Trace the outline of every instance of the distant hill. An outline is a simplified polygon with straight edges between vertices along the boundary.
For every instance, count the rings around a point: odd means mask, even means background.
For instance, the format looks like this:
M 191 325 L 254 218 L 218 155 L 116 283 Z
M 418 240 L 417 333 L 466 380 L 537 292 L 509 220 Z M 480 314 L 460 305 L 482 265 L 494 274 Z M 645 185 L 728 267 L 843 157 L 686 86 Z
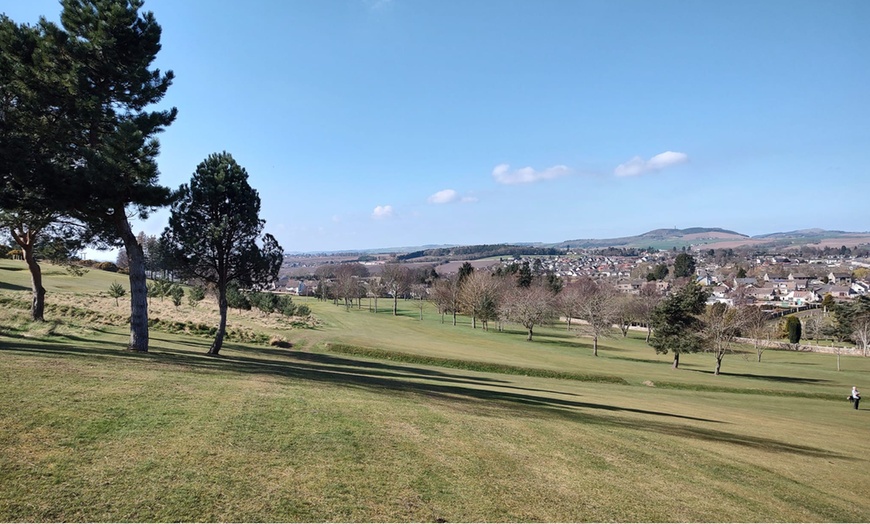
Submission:
M 816 228 L 750 236 L 722 228 L 691 227 L 683 229 L 655 229 L 639 235 L 605 239 L 577 239 L 554 243 L 542 243 L 530 242 L 490 245 L 430 245 L 331 252 L 335 254 L 383 254 L 398 253 L 403 254 L 403 259 L 420 261 L 443 258 L 465 259 L 492 256 L 509 256 L 518 254 L 535 255 L 546 255 L 553 249 L 560 250 L 571 248 L 577 249 L 616 248 L 647 248 L 664 249 L 705 246 L 717 249 L 734 248 L 744 246 L 756 246 L 760 248 L 812 246 L 827 247 L 853 246 L 870 244 L 870 232 L 849 232 Z
M 827 230 L 816 228 L 811 229 L 807 229 L 784 232 L 772 233 L 754 236 L 755 239 L 779 239 L 810 238 L 834 238 L 842 236 L 867 235 L 867 233 L 852 233 L 836 230 Z
M 580 239 L 570 240 L 552 245 L 557 248 L 594 248 L 617 247 L 635 247 L 640 248 L 653 247 L 658 249 L 711 243 L 747 239 L 751 237 L 733 231 L 717 228 L 692 227 L 684 229 L 658 229 L 634 236 L 605 239 Z

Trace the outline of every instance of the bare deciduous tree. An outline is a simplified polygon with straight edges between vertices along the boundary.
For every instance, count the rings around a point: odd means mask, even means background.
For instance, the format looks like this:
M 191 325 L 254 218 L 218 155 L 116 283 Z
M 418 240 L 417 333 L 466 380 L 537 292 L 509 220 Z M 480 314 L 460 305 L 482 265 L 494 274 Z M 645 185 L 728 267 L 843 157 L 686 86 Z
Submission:
M 430 296 L 441 314 L 441 321 L 444 322 L 444 314 L 448 313 L 452 314 L 454 327 L 457 322 L 457 315 L 460 310 L 460 300 L 461 282 L 458 274 L 453 274 L 446 278 L 443 278 L 436 281 L 431 291 Z
M 739 333 L 741 318 L 736 308 L 730 307 L 723 303 L 716 303 L 708 306 L 702 317 L 703 324 L 702 335 L 704 337 L 707 350 L 713 354 L 716 362 L 714 374 L 719 376 L 722 361 L 727 353 L 731 351 L 735 339 Z
M 629 329 L 636 318 L 635 296 L 629 295 L 621 294 L 614 297 L 613 312 L 613 318 L 623 337 L 626 337 Z
M 472 328 L 476 330 L 477 320 L 481 320 L 484 330 L 488 330 L 488 322 L 497 318 L 499 304 L 501 299 L 500 295 L 501 287 L 496 278 L 486 271 L 475 271 L 463 279 L 460 297 L 461 310 L 472 318 Z
M 336 296 L 344 300 L 346 310 L 349 310 L 354 299 L 360 298 L 364 293 L 360 278 L 368 275 L 368 271 L 366 267 L 358 263 L 347 263 L 338 265 L 334 270 L 336 282 L 335 289 Z
M 870 315 L 865 314 L 859 316 L 853 320 L 853 330 L 852 337 L 856 344 L 861 346 L 863 352 L 863 356 L 866 357 L 868 352 L 868 347 L 870 347 Z
M 365 283 L 367 295 L 370 299 L 374 297 L 374 312 L 377 313 L 378 311 L 377 301 L 385 292 L 385 287 L 381 278 L 380 277 L 371 278 L 366 284 Z
M 648 282 L 641 287 L 639 294 L 635 297 L 634 306 L 634 310 L 635 320 L 644 324 L 647 326 L 646 342 L 649 343 L 651 332 L 651 322 L 653 313 L 656 307 L 662 299 L 663 295 L 658 289 L 654 282 Z
M 411 285 L 410 289 L 412 294 L 419 302 L 419 311 L 420 313 L 419 320 L 423 320 L 424 301 L 428 295 L 428 289 L 426 285 L 421 283 L 416 283 Z
M 615 301 L 618 291 L 610 284 L 606 282 L 597 282 L 588 278 L 582 278 L 578 284 L 579 293 L 582 298 L 579 304 L 578 317 L 585 321 L 593 341 L 593 355 L 598 357 L 598 342 L 600 337 L 604 337 L 609 335 L 614 322 L 614 313 Z
M 381 278 L 386 290 L 393 298 L 393 316 L 397 315 L 397 306 L 399 296 L 407 292 L 410 284 L 410 274 L 407 267 L 396 264 L 385 264 L 383 270 Z
M 567 331 L 571 329 L 572 319 L 578 316 L 579 309 L 582 298 L 580 290 L 577 285 L 566 285 L 558 295 L 555 306 L 558 312 L 566 317 Z
M 527 340 L 532 341 L 534 327 L 541 325 L 552 318 L 555 310 L 553 293 L 541 285 L 531 285 L 527 287 L 511 287 L 507 293 L 500 308 L 502 315 L 506 320 L 520 324 L 528 331 Z
M 767 315 L 760 307 L 751 305 L 738 306 L 738 310 L 741 318 L 742 328 L 746 335 L 753 339 L 755 349 L 757 356 L 757 361 L 761 363 L 762 353 L 766 346 L 759 344 L 760 340 L 766 338 L 771 331 L 771 327 L 772 323 L 768 321 Z

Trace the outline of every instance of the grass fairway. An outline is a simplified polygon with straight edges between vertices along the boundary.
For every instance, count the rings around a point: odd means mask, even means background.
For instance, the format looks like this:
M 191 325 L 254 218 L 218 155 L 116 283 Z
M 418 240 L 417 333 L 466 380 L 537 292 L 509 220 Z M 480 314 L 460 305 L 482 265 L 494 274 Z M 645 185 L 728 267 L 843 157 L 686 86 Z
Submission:
M 680 370 L 671 370 L 669 356 L 657 356 L 638 335 L 603 340 L 599 358 L 592 357 L 589 342 L 556 326 L 539 330 L 530 344 L 515 325 L 503 332 L 472 330 L 464 318 L 456 328 L 425 308 L 422 322 L 415 303 L 400 301 L 400 317 L 388 313 L 389 300 L 378 300 L 379 314 L 306 300 L 320 321 L 315 328 L 301 329 L 279 319 L 231 312 L 230 323 L 291 340 L 293 349 L 231 342 L 219 358 L 205 356 L 209 339 L 152 328 L 149 354 L 124 352 L 128 329 L 114 318 L 126 312 L 105 295 L 109 284 L 126 278 L 91 270 L 87 281 L 52 273 L 46 280 L 49 324 L 27 323 L 27 273 L 22 263 L 4 261 L 0 263 L 0 480 L 0 521 L 765 521 L 870 522 L 870 472 L 867 449 L 870 409 L 853 410 L 845 399 L 852 384 L 870 390 L 870 361 L 859 357 L 842 357 L 838 373 L 835 356 L 767 350 L 761 364 L 740 354 L 726 356 L 722 376 L 712 376 L 713 356 L 684 355 Z M 215 317 L 210 305 L 174 307 L 154 301 L 151 316 L 209 322 Z

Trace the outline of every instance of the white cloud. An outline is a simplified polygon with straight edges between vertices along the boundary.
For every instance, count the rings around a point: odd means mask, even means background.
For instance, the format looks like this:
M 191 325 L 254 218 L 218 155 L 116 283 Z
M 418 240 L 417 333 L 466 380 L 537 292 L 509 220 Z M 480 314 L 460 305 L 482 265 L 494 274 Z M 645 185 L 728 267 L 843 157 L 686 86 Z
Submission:
M 476 197 L 470 196 L 466 196 L 461 198 L 460 202 L 465 203 L 474 203 L 479 201 L 480 200 Z
M 394 213 L 393 207 L 391 205 L 387 205 L 383 206 L 379 205 L 374 208 L 372 215 L 372 218 L 377 219 L 383 219 L 392 217 Z
M 445 204 L 450 203 L 456 201 L 459 195 L 455 190 L 451 189 L 444 189 L 446 190 L 439 191 L 428 197 L 428 202 L 434 204 Z
M 572 170 L 564 165 L 559 165 L 548 168 L 538 172 L 531 167 L 525 167 L 511 172 L 509 164 L 499 164 L 493 170 L 492 174 L 496 181 L 503 184 L 523 184 L 558 178 L 570 174 Z
M 616 167 L 614 174 L 619 177 L 625 177 L 636 176 L 653 171 L 659 171 L 672 166 L 684 163 L 688 161 L 688 156 L 684 153 L 668 151 L 654 156 L 648 160 L 644 161 L 641 157 L 636 156 L 627 162 Z

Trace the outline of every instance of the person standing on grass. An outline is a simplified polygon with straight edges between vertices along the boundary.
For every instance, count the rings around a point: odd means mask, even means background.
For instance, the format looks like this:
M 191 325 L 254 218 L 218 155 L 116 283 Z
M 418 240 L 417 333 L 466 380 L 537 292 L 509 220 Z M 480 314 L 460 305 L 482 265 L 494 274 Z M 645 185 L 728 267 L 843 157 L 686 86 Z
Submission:
M 851 394 L 849 398 L 849 399 L 853 404 L 855 409 L 857 410 L 859 405 L 860 399 L 860 394 L 856 386 L 853 386 Z

